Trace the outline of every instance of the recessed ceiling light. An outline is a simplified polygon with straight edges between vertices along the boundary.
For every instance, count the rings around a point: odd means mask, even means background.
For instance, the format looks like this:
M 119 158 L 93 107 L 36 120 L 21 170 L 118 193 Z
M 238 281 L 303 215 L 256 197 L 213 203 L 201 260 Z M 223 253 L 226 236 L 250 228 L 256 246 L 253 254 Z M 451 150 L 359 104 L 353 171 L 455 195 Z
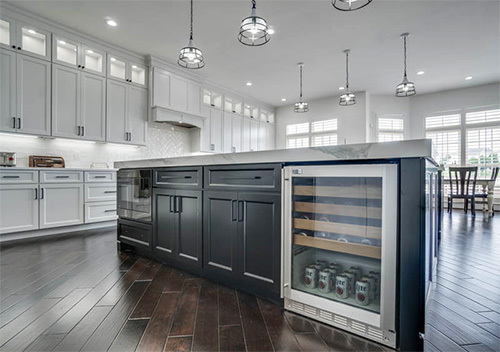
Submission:
M 91 50 L 87 50 L 86 49 L 87 53 L 91 54 L 95 53 Z
M 247 81 L 246 86 L 252 86 L 252 82 L 248 82 Z
M 28 33 L 32 34 L 36 34 L 36 31 L 35 31 L 31 29 L 30 30 L 29 28 Z
M 116 27 L 117 25 L 117 24 L 116 20 L 113 19 L 109 17 L 105 17 L 105 19 L 104 19 L 107 25 L 111 27 Z
M 338 88 L 340 89 L 338 90 L 342 90 L 346 89 L 342 86 Z
M 133 70 L 134 69 L 137 69 L 137 66 L 136 65 L 132 65 Z
M 275 33 L 275 29 L 273 28 L 268 28 L 268 34 L 273 35 Z
M 116 59 L 112 57 L 112 58 L 109 59 L 113 62 L 117 61 L 116 60 Z
M 474 77 L 471 76 L 468 76 L 464 79 L 466 80 L 470 80 Z
M 422 71 L 419 71 L 418 70 L 417 75 L 422 75 L 426 72 Z
M 68 44 L 64 41 L 62 40 L 57 41 L 60 43 L 58 44 L 64 45 Z
M 282 102 L 286 102 L 288 100 L 286 98 L 282 98 L 281 100 Z

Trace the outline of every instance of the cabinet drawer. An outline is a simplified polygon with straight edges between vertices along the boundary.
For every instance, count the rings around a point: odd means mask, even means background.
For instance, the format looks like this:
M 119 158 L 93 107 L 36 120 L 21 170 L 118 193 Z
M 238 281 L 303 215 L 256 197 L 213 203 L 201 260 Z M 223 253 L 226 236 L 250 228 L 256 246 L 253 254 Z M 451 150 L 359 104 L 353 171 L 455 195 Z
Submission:
M 85 202 L 106 201 L 116 201 L 116 195 L 117 191 L 116 184 L 112 184 L 108 183 L 100 184 L 96 183 L 94 184 L 85 184 Z
M 57 171 L 40 171 L 40 183 L 78 183 L 83 182 L 83 171 L 69 171 L 59 170 Z
M 194 167 L 192 168 L 180 168 L 162 169 L 154 170 L 154 187 L 179 188 L 201 188 L 202 184 L 202 167 Z
M 119 240 L 125 243 L 133 245 L 138 245 L 144 247 L 150 247 L 151 235 L 151 227 L 145 224 L 129 221 L 119 220 L 119 227 L 118 231 L 119 235 Z
M 0 184 L 25 184 L 38 183 L 39 176 L 38 171 L 24 170 L 0 170 Z
M 101 202 L 89 203 L 85 204 L 85 223 L 90 223 L 104 221 L 117 220 L 117 215 L 116 208 L 117 206 L 116 201 L 112 201 L 108 202 Z
M 114 171 L 85 171 L 85 183 L 102 182 L 116 182 L 116 172 Z
M 281 165 L 277 164 L 265 165 L 258 165 L 224 166 L 205 167 L 205 188 L 212 189 L 238 189 L 265 190 L 269 191 L 280 192 L 281 176 Z

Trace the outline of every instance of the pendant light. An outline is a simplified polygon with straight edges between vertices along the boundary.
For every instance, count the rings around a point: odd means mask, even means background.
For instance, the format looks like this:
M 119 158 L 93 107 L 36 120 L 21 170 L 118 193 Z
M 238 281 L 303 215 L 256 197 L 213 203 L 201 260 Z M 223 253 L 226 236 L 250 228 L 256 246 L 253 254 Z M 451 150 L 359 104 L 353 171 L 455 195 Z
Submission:
M 395 95 L 398 97 L 407 97 L 412 96 L 416 94 L 416 89 L 414 83 L 408 81 L 407 74 L 407 58 L 406 53 L 407 51 L 406 46 L 407 38 L 409 35 L 409 33 L 403 33 L 401 36 L 404 42 L 404 77 L 402 83 L 400 83 L 397 87 Z
M 366 6 L 372 2 L 374 0 L 332 0 L 332 4 L 335 9 L 342 11 L 353 11 L 358 10 Z
M 188 45 L 180 50 L 178 61 L 179 65 L 185 68 L 192 69 L 199 69 L 205 67 L 204 58 L 201 50 L 194 46 L 193 41 L 193 0 L 191 0 L 191 9 L 190 16 L 191 14 L 190 31 L 190 37 Z
M 300 98 L 298 102 L 294 104 L 294 112 L 299 113 L 303 113 L 308 112 L 309 108 L 308 107 L 308 103 L 307 103 L 303 101 L 302 86 L 302 75 L 304 64 L 303 62 L 299 62 L 298 65 L 300 69 Z
M 349 74 L 348 63 L 350 50 L 348 49 L 347 49 L 343 51 L 346 55 L 346 84 L 345 89 L 346 89 L 345 93 L 340 96 L 340 98 L 339 105 L 344 106 L 350 106 L 356 104 L 356 98 L 355 94 L 352 93 L 349 88 Z
M 242 44 L 249 46 L 260 46 L 266 44 L 270 39 L 270 35 L 268 26 L 266 21 L 264 18 L 257 16 L 256 1 L 252 0 L 252 8 L 251 15 L 243 19 L 241 23 L 239 32 L 238 39 Z

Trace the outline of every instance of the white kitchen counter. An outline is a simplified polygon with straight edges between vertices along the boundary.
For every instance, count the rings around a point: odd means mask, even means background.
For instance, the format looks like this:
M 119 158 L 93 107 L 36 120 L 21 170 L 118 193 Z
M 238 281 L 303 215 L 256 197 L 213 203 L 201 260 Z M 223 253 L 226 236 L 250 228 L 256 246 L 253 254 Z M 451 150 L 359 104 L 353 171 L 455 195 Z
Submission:
M 437 155 L 433 150 L 431 139 L 420 139 L 395 142 L 377 143 L 370 143 L 335 146 L 272 150 L 267 151 L 220 154 L 211 154 L 169 158 L 162 158 L 114 162 L 114 168 L 122 168 L 159 167 L 186 166 L 193 166 L 262 163 L 288 163 L 341 160 L 365 160 L 420 157 L 435 160 Z
M 0 170 L 14 170 L 12 171 L 19 170 L 24 170 L 45 171 L 95 171 L 99 172 L 104 171 L 117 171 L 117 169 L 111 168 L 59 168 L 37 167 L 12 167 L 0 166 Z

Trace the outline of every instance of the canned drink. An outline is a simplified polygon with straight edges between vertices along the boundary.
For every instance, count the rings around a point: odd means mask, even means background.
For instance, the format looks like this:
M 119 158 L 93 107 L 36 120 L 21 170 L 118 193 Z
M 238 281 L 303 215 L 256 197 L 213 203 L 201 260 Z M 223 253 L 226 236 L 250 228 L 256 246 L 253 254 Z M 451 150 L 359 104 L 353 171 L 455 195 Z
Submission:
M 374 291 L 375 297 L 378 297 L 380 294 L 380 273 L 376 271 L 369 271 L 369 275 L 373 276 L 375 278 L 375 282 Z
M 318 284 L 319 290 L 320 292 L 329 293 L 332 289 L 332 273 L 329 269 L 325 269 L 319 272 L 319 279 Z
M 351 271 L 352 270 L 348 270 L 343 273 L 348 277 L 348 290 L 350 294 L 354 294 L 355 288 L 356 276 L 355 272 Z
M 337 297 L 344 299 L 348 298 L 349 297 L 349 293 L 348 286 L 349 279 L 346 275 L 342 274 L 336 276 L 336 284 L 335 289 Z
M 370 285 L 370 300 L 374 300 L 375 299 L 375 295 L 376 279 L 374 276 L 370 275 L 365 275 L 367 276 L 363 276 L 362 279 L 365 279 L 369 281 Z
M 368 305 L 370 302 L 370 290 L 371 290 L 369 281 L 365 279 L 362 279 L 356 282 L 356 292 L 355 296 L 356 302 L 357 302 L 361 305 Z
M 325 260 L 318 260 L 314 263 L 317 265 L 320 265 L 321 267 L 320 271 L 321 270 L 324 269 L 328 267 L 328 262 Z
M 356 278 L 355 281 L 358 281 L 362 276 L 362 271 L 360 267 L 356 266 L 351 266 L 349 270 L 354 272 L 356 274 Z
M 330 269 L 335 270 L 339 272 L 342 270 L 341 267 L 340 263 L 334 262 L 332 263 L 330 263 L 329 266 Z
M 306 267 L 305 274 L 305 281 L 306 287 L 311 288 L 316 288 L 318 283 L 318 269 L 313 265 L 309 265 L 311 266 Z

